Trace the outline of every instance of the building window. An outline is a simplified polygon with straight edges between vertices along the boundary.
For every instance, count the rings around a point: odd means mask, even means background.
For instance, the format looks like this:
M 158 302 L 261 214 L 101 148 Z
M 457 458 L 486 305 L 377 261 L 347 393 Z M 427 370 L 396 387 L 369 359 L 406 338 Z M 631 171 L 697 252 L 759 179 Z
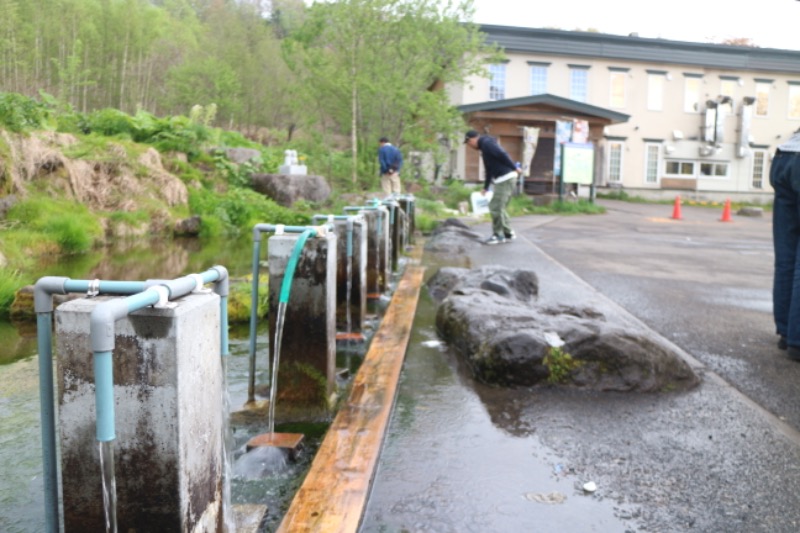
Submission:
M 619 141 L 611 141 L 608 145 L 608 178 L 609 182 L 618 183 L 622 181 L 622 162 L 624 143 Z
M 626 81 L 627 73 L 622 71 L 610 71 L 610 107 L 615 108 L 625 108 L 626 92 Z
M 695 161 L 669 160 L 665 162 L 665 174 L 674 177 L 695 177 Z
M 506 64 L 493 64 L 489 66 L 490 81 L 489 79 L 489 100 L 502 100 L 505 98 L 506 76 Z
M 588 69 L 585 67 L 570 67 L 570 99 L 580 102 L 586 102 L 588 94 Z
M 660 145 L 653 143 L 645 143 L 645 183 L 652 184 L 658 183 L 658 173 L 659 163 Z
M 530 65 L 530 95 L 547 94 L 547 65 Z
M 695 113 L 700 112 L 700 96 L 702 79 L 700 77 L 690 76 L 686 76 L 684 86 L 684 112 Z
M 788 118 L 793 119 L 800 119 L 800 84 L 795 84 L 793 83 L 789 85 L 789 93 Z
M 755 115 L 761 117 L 765 117 L 768 115 L 769 101 L 769 95 L 771 87 L 771 82 L 756 82 L 756 90 Z
M 752 177 L 751 184 L 753 189 L 764 189 L 764 178 L 766 174 L 766 168 L 767 154 L 766 150 L 759 150 L 755 149 L 751 152 L 753 153 L 752 168 Z
M 662 73 L 648 73 L 647 100 L 647 109 L 653 111 L 663 111 L 664 91 L 664 87 L 666 76 Z
M 728 173 L 728 163 L 708 162 L 700 162 L 700 176 L 705 177 L 727 177 Z

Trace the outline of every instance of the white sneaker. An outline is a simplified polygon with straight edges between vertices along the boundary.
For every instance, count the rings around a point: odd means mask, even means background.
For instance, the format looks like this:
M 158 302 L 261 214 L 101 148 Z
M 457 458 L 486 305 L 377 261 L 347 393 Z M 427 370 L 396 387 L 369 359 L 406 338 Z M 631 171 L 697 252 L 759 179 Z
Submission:
M 487 240 L 483 242 L 488 245 L 491 245 L 505 243 L 506 239 L 504 237 L 493 234 L 492 236 L 487 239 Z

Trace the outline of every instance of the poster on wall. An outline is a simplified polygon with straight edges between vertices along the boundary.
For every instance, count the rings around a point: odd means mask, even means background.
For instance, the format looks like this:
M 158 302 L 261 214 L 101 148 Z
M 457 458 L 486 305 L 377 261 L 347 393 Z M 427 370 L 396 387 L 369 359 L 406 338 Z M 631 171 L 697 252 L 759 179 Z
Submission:
M 584 144 L 588 143 L 589 135 L 589 125 L 588 121 L 582 120 L 573 120 L 573 130 L 571 140 L 573 143 Z
M 590 143 L 564 143 L 562 147 L 563 151 L 562 174 L 563 183 L 571 183 L 585 185 L 592 185 L 594 176 L 594 146 Z

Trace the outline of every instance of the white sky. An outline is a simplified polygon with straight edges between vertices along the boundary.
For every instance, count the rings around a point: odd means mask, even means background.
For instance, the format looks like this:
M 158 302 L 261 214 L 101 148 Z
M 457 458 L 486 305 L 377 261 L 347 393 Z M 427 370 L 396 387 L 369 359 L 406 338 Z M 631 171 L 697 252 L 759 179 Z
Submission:
M 475 9 L 474 23 L 539 28 L 554 28 L 566 30 L 597 30 L 602 33 L 625 35 L 635 32 L 641 37 L 659 38 L 706 43 L 717 43 L 728 38 L 750 38 L 758 47 L 800 50 L 800 0 L 762 0 L 739 2 L 732 0 L 669 0 L 665 1 L 635 0 L 473 0 Z

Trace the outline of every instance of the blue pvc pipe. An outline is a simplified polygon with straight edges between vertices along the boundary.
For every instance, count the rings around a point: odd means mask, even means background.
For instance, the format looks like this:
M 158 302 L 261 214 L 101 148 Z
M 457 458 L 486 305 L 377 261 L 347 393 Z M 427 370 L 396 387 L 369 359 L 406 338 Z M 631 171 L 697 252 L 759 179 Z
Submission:
M 96 413 L 96 439 L 100 442 L 109 442 L 115 439 L 115 412 L 113 382 L 113 360 L 111 351 L 94 352 L 95 397 Z
M 258 303 L 259 269 L 260 247 L 260 233 L 258 239 L 254 241 L 252 260 L 251 306 L 250 320 L 249 341 L 249 367 L 248 398 L 247 403 L 251 403 L 255 401 L 255 367 L 256 345 L 256 331 L 257 325 Z
M 67 279 L 64 284 L 64 290 L 68 293 L 82 293 L 87 292 L 91 289 L 97 290 L 103 294 L 128 295 L 138 293 L 146 290 L 146 282 L 122 281 L 109 281 L 75 280 Z
M 40 406 L 43 470 L 45 517 L 45 526 L 48 533 L 58 531 L 59 523 L 59 505 L 58 500 L 57 465 L 54 405 L 54 391 L 52 352 L 52 312 L 37 313 L 37 337 L 39 358 Z
M 228 321 L 228 310 L 227 308 L 228 296 L 221 296 L 220 299 L 221 345 L 221 357 L 227 357 L 229 353 Z

